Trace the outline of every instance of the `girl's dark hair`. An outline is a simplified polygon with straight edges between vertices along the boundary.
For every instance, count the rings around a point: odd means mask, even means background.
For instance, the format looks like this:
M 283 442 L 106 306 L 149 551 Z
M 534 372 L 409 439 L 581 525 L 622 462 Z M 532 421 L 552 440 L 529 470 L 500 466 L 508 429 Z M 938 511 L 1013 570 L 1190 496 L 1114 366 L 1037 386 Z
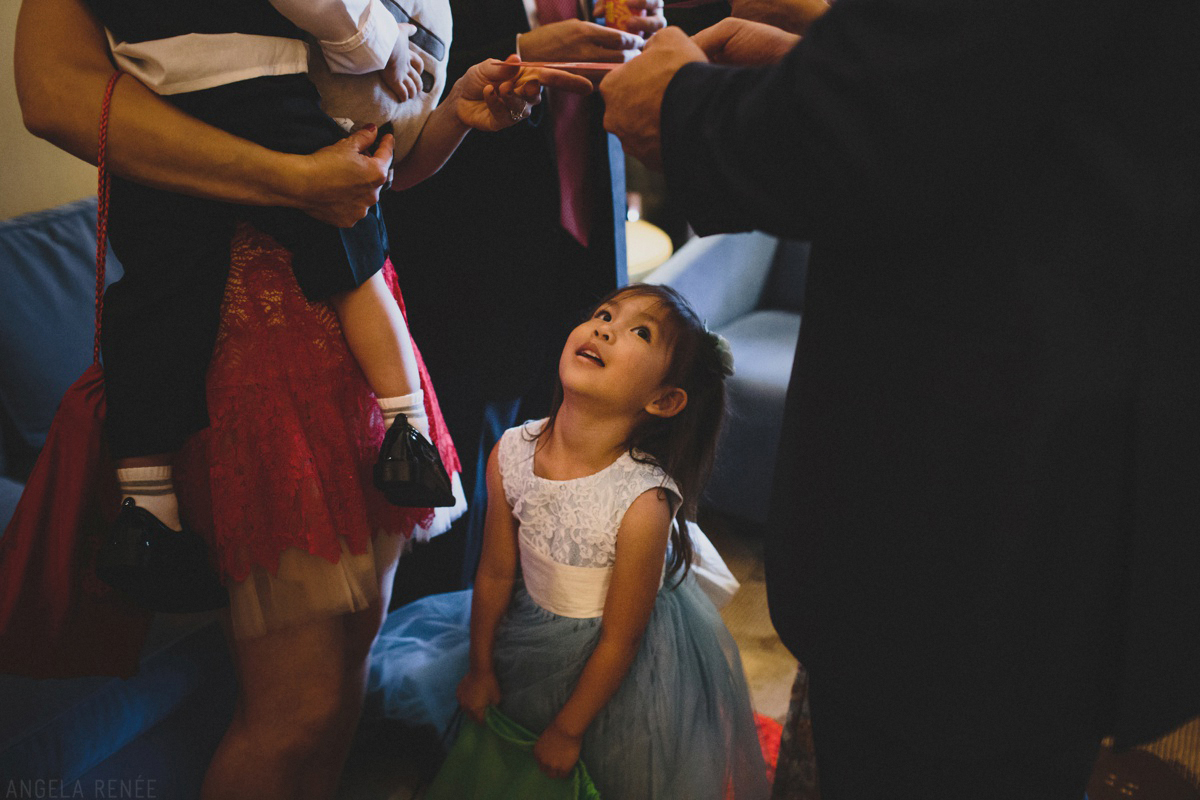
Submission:
M 726 377 L 733 373 L 727 344 L 708 330 L 684 297 L 672 287 L 649 284 L 634 284 L 615 290 L 596 304 L 591 313 L 613 300 L 629 297 L 652 297 L 664 312 L 664 333 L 668 338 L 671 354 L 664 384 L 682 389 L 687 393 L 687 405 L 677 415 L 665 418 L 649 415 L 634 429 L 626 446 L 636 460 L 657 465 L 676 482 L 682 494 L 682 501 L 671 534 L 671 556 L 667 572 L 668 577 L 678 574 L 681 581 L 690 567 L 693 550 L 685 521 L 695 518 L 699 496 L 710 475 L 717 443 L 726 412 Z M 548 420 L 539 435 L 546 434 L 552 429 L 563 400 L 562 382 L 557 382 Z

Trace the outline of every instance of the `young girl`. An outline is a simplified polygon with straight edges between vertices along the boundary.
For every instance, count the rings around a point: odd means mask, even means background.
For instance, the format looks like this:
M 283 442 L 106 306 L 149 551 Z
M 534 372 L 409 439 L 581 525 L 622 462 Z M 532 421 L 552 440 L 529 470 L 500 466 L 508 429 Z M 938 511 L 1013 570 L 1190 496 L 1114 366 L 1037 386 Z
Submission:
M 548 419 L 508 430 L 491 455 L 487 474 L 489 497 L 483 552 L 472 599 L 468 664 L 443 626 L 441 646 L 459 654 L 457 698 L 464 710 L 479 720 L 492 705 L 539 735 L 533 753 L 544 772 L 561 778 L 582 758 L 602 797 L 622 800 L 766 797 L 765 771 L 737 649 L 715 609 L 688 573 L 691 551 L 683 519 L 692 513 L 710 466 L 724 409 L 724 378 L 731 373 L 729 354 L 672 288 L 638 284 L 612 293 L 569 337 L 558 364 L 562 391 Z M 422 675 L 434 679 L 423 687 L 392 680 L 386 653 L 406 637 L 390 623 L 376 651 L 372 689 L 384 695 L 385 713 L 419 719 L 420 702 L 401 695 L 427 695 L 456 672 L 440 662 Z M 418 600 L 398 621 L 404 629 L 426 612 L 452 620 L 457 594 Z

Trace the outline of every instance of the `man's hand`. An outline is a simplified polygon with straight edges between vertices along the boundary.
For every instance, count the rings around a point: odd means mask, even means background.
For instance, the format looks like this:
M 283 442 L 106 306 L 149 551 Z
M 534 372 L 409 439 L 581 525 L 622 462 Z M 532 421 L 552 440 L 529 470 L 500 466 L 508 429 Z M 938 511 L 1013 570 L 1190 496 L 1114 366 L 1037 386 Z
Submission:
M 540 26 L 518 37 L 518 50 L 523 61 L 557 61 L 620 62 L 627 61 L 641 49 L 643 42 L 639 35 L 580 20 L 565 20 Z
M 799 42 L 800 37 L 767 24 L 729 17 L 710 27 L 695 34 L 692 39 L 714 63 L 734 65 L 757 65 L 777 63 Z
M 621 29 L 647 37 L 666 27 L 666 21 L 663 11 L 663 0 L 627 0 L 628 7 L 632 15 L 624 21 Z M 598 17 L 604 14 L 605 0 L 597 0 L 593 8 L 593 15 Z
M 651 37 L 641 56 L 606 75 L 599 87 L 606 105 L 604 128 L 620 137 L 624 150 L 652 168 L 661 170 L 661 133 L 660 120 L 662 99 L 669 82 L 684 64 L 707 61 L 703 51 L 679 28 L 669 27 Z
M 381 188 L 388 179 L 394 143 L 391 134 L 381 137 L 373 155 L 365 154 L 374 142 L 377 134 L 374 126 L 369 126 L 336 143 L 306 156 L 288 158 L 303 158 L 303 168 L 295 171 L 291 193 L 293 200 L 290 204 L 318 220 L 340 227 L 349 227 L 366 215 L 369 208 L 378 201 Z
M 566 778 L 580 757 L 582 737 L 571 735 L 560 729 L 553 721 L 548 728 L 540 735 L 533 748 L 534 757 L 543 772 L 550 777 L 558 779 Z
M 399 34 L 388 62 L 380 72 L 380 76 L 384 85 L 401 103 L 418 96 L 421 90 L 421 74 L 423 63 L 420 56 L 409 47 L 409 37 L 417 32 L 416 27 L 410 24 L 398 24 Z
M 810 24 L 829 9 L 829 4 L 824 0 L 731 0 L 731 13 L 732 17 L 765 23 L 795 34 L 803 35 Z

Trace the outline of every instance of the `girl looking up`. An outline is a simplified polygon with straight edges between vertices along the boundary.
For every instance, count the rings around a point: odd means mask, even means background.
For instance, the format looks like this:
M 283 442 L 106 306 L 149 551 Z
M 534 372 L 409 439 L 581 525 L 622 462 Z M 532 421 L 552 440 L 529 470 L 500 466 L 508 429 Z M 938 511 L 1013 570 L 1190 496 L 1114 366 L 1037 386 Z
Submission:
M 728 351 L 672 288 L 639 284 L 615 291 L 570 335 L 558 362 L 561 387 L 548 419 L 507 430 L 491 455 L 487 470 L 488 502 L 483 549 L 471 603 L 469 664 L 464 664 L 460 625 L 457 642 L 443 641 L 447 653 L 457 653 L 458 703 L 477 721 L 491 705 L 539 736 L 533 752 L 541 769 L 552 776 L 565 777 L 581 757 L 602 797 L 629 800 L 754 798 L 767 796 L 765 770 L 736 646 L 714 607 L 687 571 L 692 552 L 683 520 L 692 513 L 710 467 L 725 406 L 725 377 L 732 372 Z M 388 649 L 401 661 L 400 639 L 385 631 L 375 654 L 374 686 L 384 685 L 385 714 L 415 713 L 407 692 L 429 699 L 432 685 L 400 664 L 389 681 Z M 470 595 L 466 592 L 423 599 L 404 612 L 406 626 L 423 615 L 449 617 Z M 450 663 L 427 671 L 449 691 Z

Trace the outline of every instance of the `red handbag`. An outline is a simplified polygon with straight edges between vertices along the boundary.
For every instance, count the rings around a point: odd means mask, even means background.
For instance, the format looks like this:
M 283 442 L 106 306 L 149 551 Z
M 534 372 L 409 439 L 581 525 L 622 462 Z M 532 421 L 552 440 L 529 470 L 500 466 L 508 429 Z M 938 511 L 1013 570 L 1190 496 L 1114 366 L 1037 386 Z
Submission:
M 65 393 L 52 422 L 47 438 L 0 545 L 0 672 L 40 678 L 63 678 L 90 675 L 131 676 L 137 672 L 140 653 L 152 616 L 99 580 L 95 573 L 95 556 L 116 514 L 119 498 L 113 465 L 107 455 L 103 438 L 105 403 L 103 373 L 100 363 L 100 329 L 107 245 L 108 176 L 105 164 L 107 124 L 112 91 L 121 73 L 117 71 L 108 82 L 102 107 L 98 154 L 96 325 L 93 363 Z

